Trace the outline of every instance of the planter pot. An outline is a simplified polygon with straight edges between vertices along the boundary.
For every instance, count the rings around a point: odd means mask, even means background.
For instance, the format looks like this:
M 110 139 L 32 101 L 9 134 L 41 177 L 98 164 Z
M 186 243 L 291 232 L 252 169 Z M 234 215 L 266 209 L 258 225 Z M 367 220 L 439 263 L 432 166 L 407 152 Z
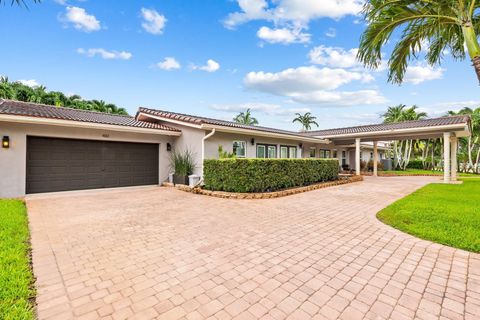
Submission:
M 173 174 L 173 183 L 176 184 L 188 185 L 189 184 L 189 180 L 188 176 L 180 175 Z

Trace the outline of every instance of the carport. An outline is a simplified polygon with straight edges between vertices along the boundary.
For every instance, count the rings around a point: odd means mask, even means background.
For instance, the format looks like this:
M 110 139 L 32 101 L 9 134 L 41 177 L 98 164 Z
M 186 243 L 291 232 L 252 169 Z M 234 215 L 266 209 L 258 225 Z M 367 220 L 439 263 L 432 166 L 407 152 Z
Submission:
M 374 169 L 373 175 L 377 177 L 378 149 L 378 141 L 413 140 L 439 138 L 443 138 L 444 176 L 444 182 L 449 183 L 457 180 L 457 160 L 458 138 L 470 136 L 471 132 L 470 127 L 470 118 L 467 116 L 453 116 L 440 118 L 394 123 L 390 123 L 343 128 L 314 131 L 307 133 L 318 138 L 327 139 L 335 143 L 335 145 L 348 145 L 355 144 L 355 164 L 356 174 L 360 176 L 360 146 L 361 142 L 372 142 L 374 151 Z

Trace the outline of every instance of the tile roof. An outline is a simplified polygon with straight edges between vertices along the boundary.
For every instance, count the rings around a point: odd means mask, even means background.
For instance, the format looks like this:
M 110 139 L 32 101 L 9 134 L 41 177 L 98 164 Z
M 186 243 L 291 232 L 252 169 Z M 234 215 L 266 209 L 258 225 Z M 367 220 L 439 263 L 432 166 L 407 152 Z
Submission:
M 469 124 L 470 120 L 469 116 L 462 115 L 460 116 L 453 116 L 421 120 L 400 122 L 398 123 L 388 123 L 369 125 L 322 130 L 310 131 L 305 133 L 306 135 L 318 137 L 331 137 L 349 134 L 357 134 L 374 132 L 396 130 L 417 128 L 436 127 L 440 126 Z
M 63 107 L 59 107 L 34 103 L 0 99 L 0 114 L 12 115 L 30 117 L 46 118 L 51 119 L 76 121 L 90 123 L 113 125 L 138 128 L 155 129 L 169 131 L 181 131 L 161 124 L 142 121 L 139 121 L 133 117 L 128 115 L 118 115 Z
M 278 134 L 282 134 L 294 136 L 300 138 L 307 138 L 304 134 L 297 132 L 285 130 L 266 127 L 258 126 L 245 125 L 230 121 L 216 119 L 204 117 L 172 112 L 153 109 L 140 107 L 137 113 L 137 117 L 141 113 L 160 117 L 183 122 L 199 125 L 206 124 L 235 128 L 267 132 L 272 133 Z

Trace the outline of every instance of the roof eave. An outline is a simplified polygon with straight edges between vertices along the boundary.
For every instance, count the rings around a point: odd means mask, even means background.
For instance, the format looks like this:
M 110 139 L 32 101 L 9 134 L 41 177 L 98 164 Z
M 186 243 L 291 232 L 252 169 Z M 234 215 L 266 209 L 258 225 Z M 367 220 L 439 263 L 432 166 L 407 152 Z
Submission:
M 0 114 L 0 121 L 15 123 L 23 123 L 34 124 L 49 125 L 67 127 L 98 129 L 103 130 L 138 133 L 151 134 L 174 136 L 180 136 L 182 132 L 178 131 L 168 130 L 149 128 L 145 128 L 129 126 L 106 124 L 90 122 L 69 120 L 55 119 L 39 117 L 23 116 L 16 115 Z
M 208 124 L 202 124 L 201 128 L 206 130 L 210 130 L 214 129 L 220 132 L 235 133 L 248 134 L 258 136 L 271 137 L 276 138 L 280 138 L 290 140 L 295 140 L 305 142 L 319 143 L 328 144 L 331 142 L 327 139 L 314 138 L 305 136 L 297 135 L 292 135 L 285 133 L 277 133 L 259 130 L 242 128 L 224 126 Z

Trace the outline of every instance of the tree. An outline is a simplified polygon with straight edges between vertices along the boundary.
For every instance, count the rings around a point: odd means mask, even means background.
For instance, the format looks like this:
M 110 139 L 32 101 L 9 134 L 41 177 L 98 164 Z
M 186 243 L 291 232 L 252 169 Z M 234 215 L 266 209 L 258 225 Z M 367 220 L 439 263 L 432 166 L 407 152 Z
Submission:
M 258 121 L 256 118 L 252 117 L 250 108 L 248 108 L 245 112 L 241 112 L 236 116 L 235 116 L 233 120 L 238 123 L 246 125 L 252 125 L 250 126 L 258 125 L 259 122 Z
M 387 111 L 382 115 L 384 119 L 384 123 L 395 123 L 405 121 L 421 120 L 427 117 L 427 114 L 424 112 L 417 112 L 418 107 L 414 105 L 414 106 L 408 108 L 407 106 L 403 104 L 391 107 L 388 107 Z M 399 168 L 405 170 L 407 167 L 411 157 L 413 149 L 418 149 L 422 147 L 426 147 L 426 145 L 419 142 L 421 141 L 405 140 L 400 141 L 394 141 L 393 145 L 394 157 L 394 167 Z
M 388 81 L 394 83 L 402 83 L 409 62 L 414 58 L 416 59 L 422 50 L 426 51 L 425 57 L 430 66 L 439 65 L 443 59 L 444 52 L 448 50 L 455 60 L 464 60 L 468 54 L 472 62 L 479 81 L 480 81 L 480 46 L 476 35 L 480 30 L 480 16 L 477 10 L 480 6 L 476 0 L 367 0 L 363 12 L 368 26 L 361 37 L 357 58 L 366 66 L 372 68 L 378 68 L 382 62 L 382 50 L 394 33 L 396 38 L 399 31 L 400 40 L 396 42 L 388 63 L 389 70 Z
M 292 120 L 293 123 L 298 122 L 302 125 L 302 129 L 303 131 L 307 131 L 311 130 L 311 125 L 316 125 L 316 127 L 320 127 L 316 121 L 316 117 L 314 116 L 309 112 L 308 112 L 303 115 L 299 113 L 295 113 L 296 117 Z
M 480 108 L 473 109 L 466 107 L 457 112 L 449 111 L 447 115 L 466 115 L 470 116 L 471 122 L 471 135 L 466 138 L 459 138 L 459 151 L 460 155 L 464 155 L 465 157 L 464 171 L 472 171 L 478 173 L 480 169 Z
M 11 0 L 11 5 L 13 6 L 15 4 L 19 6 L 23 6 L 21 5 L 27 6 L 24 0 Z M 32 0 L 32 2 L 36 3 L 40 3 L 42 1 L 40 0 Z M 0 0 L 0 5 L 1 5 L 8 1 L 4 0 Z

